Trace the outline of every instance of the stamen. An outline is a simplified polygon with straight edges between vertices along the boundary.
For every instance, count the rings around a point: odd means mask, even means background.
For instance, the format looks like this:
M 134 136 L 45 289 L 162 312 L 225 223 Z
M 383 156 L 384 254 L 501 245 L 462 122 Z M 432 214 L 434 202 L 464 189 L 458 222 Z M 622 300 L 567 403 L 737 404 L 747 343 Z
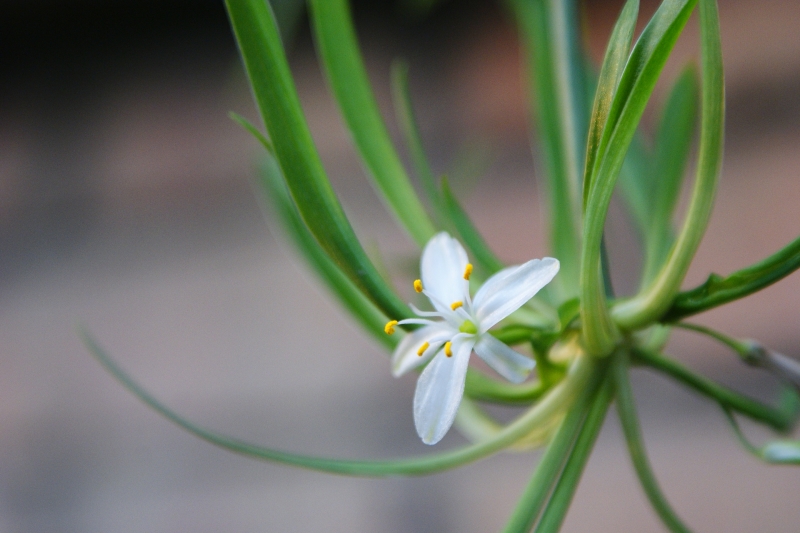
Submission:
M 416 279 L 413 284 L 414 288 L 417 293 L 421 293 L 423 290 L 423 288 L 422 283 L 420 279 Z
M 464 273 L 463 278 L 468 281 L 470 278 L 471 274 L 473 270 L 473 265 L 469 263 L 467 263 Z
M 450 308 L 454 311 L 459 308 L 463 306 L 463 302 L 461 301 L 456 301 L 451 304 Z
M 447 341 L 444 346 L 444 351 L 446 356 L 448 357 L 452 357 L 452 343 L 451 341 Z
M 424 353 L 429 347 L 431 345 L 427 342 L 424 342 L 420 347 L 417 352 L 417 355 L 421 357 Z
M 395 331 L 395 327 L 398 323 L 398 321 L 396 320 L 391 320 L 386 323 L 386 324 L 384 328 L 385 333 L 388 335 L 392 335 Z

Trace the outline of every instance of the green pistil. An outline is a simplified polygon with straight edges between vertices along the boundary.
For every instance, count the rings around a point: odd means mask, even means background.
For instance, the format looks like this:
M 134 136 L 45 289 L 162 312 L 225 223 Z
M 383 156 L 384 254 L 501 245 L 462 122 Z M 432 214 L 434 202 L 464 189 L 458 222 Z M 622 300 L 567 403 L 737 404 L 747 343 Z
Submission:
M 461 325 L 458 330 L 463 333 L 476 334 L 478 330 L 476 326 L 470 321 L 466 319 Z

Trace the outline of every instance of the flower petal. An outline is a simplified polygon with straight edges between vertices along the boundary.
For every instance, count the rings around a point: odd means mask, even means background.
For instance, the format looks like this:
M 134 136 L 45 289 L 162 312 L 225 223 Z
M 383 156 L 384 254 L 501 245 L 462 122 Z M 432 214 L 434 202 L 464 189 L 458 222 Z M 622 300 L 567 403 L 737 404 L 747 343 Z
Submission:
M 510 267 L 500 271 L 490 278 L 486 282 L 477 293 L 473 301 L 474 312 L 479 322 L 479 333 L 484 332 L 515 311 L 530 299 L 543 287 L 552 280 L 559 270 L 559 261 L 553 258 L 544 258 L 540 260 L 535 259 L 516 267 Z
M 397 346 L 392 357 L 392 373 L 395 377 L 399 377 L 408 371 L 429 361 L 443 343 L 459 333 L 443 322 L 435 322 L 414 331 L 406 335 Z M 418 355 L 419 348 L 426 342 L 430 344 L 422 356 Z
M 464 392 L 465 381 L 470 355 L 475 341 L 473 335 L 454 339 L 453 357 L 447 357 L 442 349 L 421 374 L 417 384 L 414 400 L 414 418 L 417 431 L 423 442 L 427 444 L 434 444 L 441 440 L 453 423 Z
M 533 360 L 517 352 L 488 333 L 480 336 L 478 341 L 474 347 L 475 352 L 493 369 L 504 378 L 514 383 L 520 383 L 527 377 L 536 364 Z
M 434 236 L 427 244 L 422 254 L 421 261 L 421 280 L 426 293 L 434 297 L 430 301 L 439 312 L 451 312 L 450 306 L 453 302 L 466 300 L 468 284 L 463 278 L 468 259 L 466 252 L 458 241 L 445 232 L 441 232 Z

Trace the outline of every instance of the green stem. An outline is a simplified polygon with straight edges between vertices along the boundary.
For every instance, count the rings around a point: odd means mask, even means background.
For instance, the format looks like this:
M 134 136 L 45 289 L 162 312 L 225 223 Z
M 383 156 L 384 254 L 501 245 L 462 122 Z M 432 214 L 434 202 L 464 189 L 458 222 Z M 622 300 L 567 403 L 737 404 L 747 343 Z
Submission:
M 540 460 L 513 513 L 505 527 L 502 533 L 523 533 L 529 531 L 540 515 L 574 447 L 589 412 L 593 404 L 602 373 L 600 367 L 595 372 L 595 377 L 586 387 L 568 412 Z
M 633 392 L 630 383 L 628 354 L 620 351 L 614 358 L 612 373 L 616 390 L 617 402 L 617 408 L 631 459 L 640 482 L 651 504 L 665 525 L 673 532 L 689 533 L 689 529 L 685 526 L 669 504 L 659 486 L 648 460 L 635 407 Z
M 599 434 L 609 406 L 613 398 L 613 388 L 610 380 L 606 379 L 592 405 L 573 449 L 549 501 L 535 530 L 538 533 L 547 533 L 559 531 L 578 485 L 586 464 Z
M 723 407 L 740 413 L 754 420 L 765 424 L 779 431 L 787 431 L 793 424 L 793 415 L 782 411 L 740 394 L 693 372 L 679 363 L 654 351 L 641 348 L 634 348 L 632 354 L 636 362 L 640 362 L 652 368 L 668 375 L 688 386 L 696 391 L 713 399 Z
M 736 352 L 743 361 L 749 364 L 757 364 L 761 358 L 757 352 L 759 348 L 755 343 L 741 341 L 733 338 L 702 325 L 681 322 L 671 325 L 673 326 L 702 334 L 712 338 Z
M 551 387 L 538 380 L 521 384 L 512 384 L 498 381 L 491 378 L 474 369 L 470 368 L 467 373 L 465 388 L 465 394 L 475 400 L 506 404 L 529 404 L 541 398 Z

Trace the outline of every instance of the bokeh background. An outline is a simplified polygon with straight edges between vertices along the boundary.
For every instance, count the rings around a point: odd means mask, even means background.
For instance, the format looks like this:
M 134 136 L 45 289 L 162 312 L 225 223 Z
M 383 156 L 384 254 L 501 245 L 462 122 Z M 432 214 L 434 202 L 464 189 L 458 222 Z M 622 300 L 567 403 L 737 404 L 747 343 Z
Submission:
M 135 400 L 93 361 L 77 337 L 76 326 L 84 323 L 125 368 L 166 403 L 200 424 L 256 443 L 330 456 L 383 458 L 430 452 L 416 437 L 410 413 L 415 378 L 392 379 L 385 354 L 349 323 L 265 220 L 251 185 L 259 151 L 253 140 L 226 117 L 231 109 L 255 120 L 256 116 L 221 2 L 201 0 L 42 0 L 0 2 L 0 532 L 28 533 L 55 532 L 478 532 L 499 531 L 536 462 L 537 454 L 506 454 L 448 473 L 413 479 L 351 479 L 256 462 L 215 448 L 182 432 Z M 410 62 L 412 90 L 424 138 L 437 171 L 447 172 L 476 222 L 504 260 L 517 261 L 545 254 L 536 161 L 529 148 L 519 51 L 513 26 L 497 3 L 447 0 L 432 8 L 412 2 L 355 2 L 355 14 L 370 72 L 386 116 L 392 121 L 388 81 L 390 61 L 402 55 Z M 800 234 L 800 151 L 800 3 L 790 0 L 719 0 L 729 96 L 726 155 L 715 216 L 685 285 L 700 283 L 710 271 L 729 273 L 776 250 Z M 636 371 L 634 384 L 651 459 L 664 489 L 678 511 L 697 531 L 786 532 L 800 530 L 800 476 L 795 469 L 764 466 L 741 450 L 716 406 L 647 371 Z M 395 271 L 414 268 L 414 248 L 383 211 L 366 180 L 319 71 L 304 14 L 289 0 L 276 3 L 286 29 L 299 91 L 326 167 L 360 236 Z M 659 531 L 660 527 L 636 483 L 612 409 L 563 529 L 575 532 Z M 697 320 L 799 357 L 800 277 L 796 274 L 755 296 Z M 697 370 L 760 398 L 773 399 L 777 383 L 765 374 L 742 366 L 732 354 L 696 336 L 676 333 L 668 351 Z M 632 288 L 636 244 L 621 209 L 615 207 L 608 225 L 616 284 Z M 590 0 L 583 5 L 588 49 L 598 59 L 621 1 Z M 696 53 L 696 21 L 691 22 L 665 75 L 670 78 Z M 458 446 L 464 440 L 453 431 L 438 447 Z M 651 14 L 657 3 L 646 0 L 641 12 Z M 767 436 L 747 425 L 756 441 Z

